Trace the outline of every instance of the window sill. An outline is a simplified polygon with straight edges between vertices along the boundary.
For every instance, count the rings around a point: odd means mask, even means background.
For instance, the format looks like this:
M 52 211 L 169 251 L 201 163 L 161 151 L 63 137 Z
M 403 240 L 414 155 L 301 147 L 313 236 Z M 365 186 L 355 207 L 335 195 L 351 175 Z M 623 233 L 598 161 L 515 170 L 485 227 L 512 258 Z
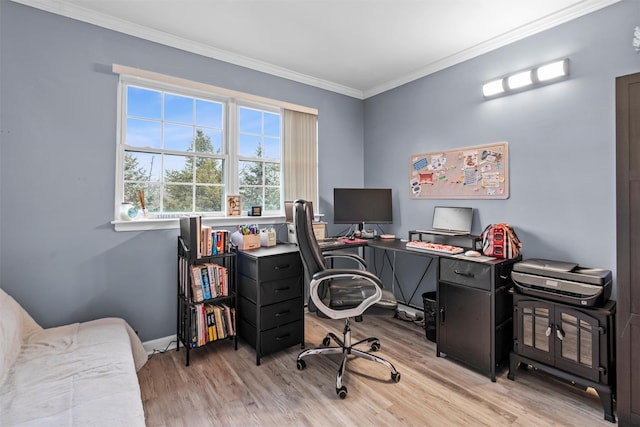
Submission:
M 285 223 L 285 216 L 233 216 L 231 217 L 202 217 L 202 224 L 207 226 L 228 227 L 233 227 L 237 225 L 248 224 L 269 225 Z M 128 221 L 118 220 L 110 221 L 114 227 L 114 231 L 118 232 L 125 231 L 141 231 L 156 230 L 179 229 L 179 218 L 172 218 L 168 219 L 145 219 Z

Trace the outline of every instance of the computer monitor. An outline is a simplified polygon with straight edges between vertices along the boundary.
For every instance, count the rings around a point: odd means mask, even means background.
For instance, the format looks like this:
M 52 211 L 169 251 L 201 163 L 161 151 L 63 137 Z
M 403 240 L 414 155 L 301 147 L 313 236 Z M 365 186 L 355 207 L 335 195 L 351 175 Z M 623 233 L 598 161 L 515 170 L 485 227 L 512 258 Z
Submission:
M 334 204 L 333 202 L 334 213 L 333 220 L 335 224 L 345 224 L 384 223 L 389 224 L 393 222 L 392 209 L 392 190 L 389 188 L 334 188 Z

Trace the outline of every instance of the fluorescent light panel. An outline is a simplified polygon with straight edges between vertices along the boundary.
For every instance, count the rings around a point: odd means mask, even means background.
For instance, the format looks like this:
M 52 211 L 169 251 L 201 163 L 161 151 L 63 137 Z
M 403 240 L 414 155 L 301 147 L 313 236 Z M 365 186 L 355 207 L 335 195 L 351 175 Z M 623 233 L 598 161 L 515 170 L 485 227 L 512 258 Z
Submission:
M 519 72 L 484 84 L 482 88 L 484 97 L 489 98 L 517 90 L 523 90 L 530 86 L 542 83 L 549 83 L 567 76 L 569 71 L 569 59 L 562 60 L 553 62 L 536 67 L 529 70 Z

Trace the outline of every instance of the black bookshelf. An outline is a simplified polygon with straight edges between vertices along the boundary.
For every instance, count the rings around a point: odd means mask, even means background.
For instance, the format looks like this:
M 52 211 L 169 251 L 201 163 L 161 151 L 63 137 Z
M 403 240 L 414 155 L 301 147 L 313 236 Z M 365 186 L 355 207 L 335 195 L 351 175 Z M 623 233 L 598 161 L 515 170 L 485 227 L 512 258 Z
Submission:
M 185 365 L 189 367 L 190 359 L 190 351 L 206 345 L 232 341 L 237 351 L 237 330 L 236 326 L 237 300 L 236 296 L 237 270 L 237 258 L 235 250 L 228 240 L 228 233 L 223 245 L 223 252 L 203 256 L 199 248 L 201 228 L 199 217 L 181 218 L 181 229 L 177 249 L 178 273 L 177 284 L 177 343 L 176 350 L 179 351 L 181 344 L 185 349 Z M 220 283 L 216 291 L 210 290 L 211 295 L 207 295 L 202 289 L 202 299 L 195 292 L 201 285 L 193 281 L 192 268 L 198 270 L 205 268 L 216 280 L 212 276 L 209 287 Z M 224 273 L 226 268 L 226 291 L 224 295 L 220 296 L 224 288 Z M 224 331 L 224 336 L 217 335 L 219 330 Z M 216 328 L 215 335 L 209 328 Z M 212 272 L 218 271 L 219 277 Z M 213 307 L 223 307 L 217 309 Z

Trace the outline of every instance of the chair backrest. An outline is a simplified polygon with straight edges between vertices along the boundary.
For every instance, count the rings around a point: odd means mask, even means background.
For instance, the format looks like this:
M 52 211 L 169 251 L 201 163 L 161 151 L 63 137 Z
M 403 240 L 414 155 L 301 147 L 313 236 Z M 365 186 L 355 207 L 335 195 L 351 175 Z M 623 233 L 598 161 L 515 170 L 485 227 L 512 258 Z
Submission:
M 313 276 L 317 272 L 325 270 L 325 265 L 321 250 L 317 243 L 313 228 L 313 214 L 311 202 L 299 199 L 294 202 L 293 210 L 294 212 L 294 228 L 296 233 L 296 237 L 302 261 L 309 276 Z

